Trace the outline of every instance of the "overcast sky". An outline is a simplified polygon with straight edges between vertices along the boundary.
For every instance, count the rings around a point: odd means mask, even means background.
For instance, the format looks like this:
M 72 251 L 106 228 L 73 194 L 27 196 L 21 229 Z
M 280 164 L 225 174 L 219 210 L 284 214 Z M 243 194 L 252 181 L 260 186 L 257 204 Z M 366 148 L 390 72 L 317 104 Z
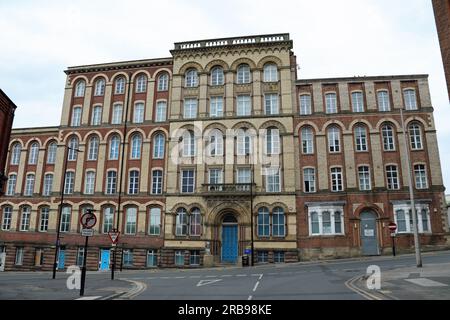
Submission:
M 41 1 L 22 0 L 12 1 L 0 0 L 0 86 L 18 106 L 14 123 L 14 128 L 25 127 L 54 126 L 59 124 L 62 105 L 65 77 L 64 71 L 68 66 L 150 58 L 169 57 L 174 42 L 246 35 L 289 32 L 294 42 L 294 51 L 298 58 L 300 78 L 309 78 L 364 75 L 429 74 L 432 100 L 435 112 L 445 184 L 450 187 L 450 167 L 446 162 L 450 157 L 450 109 L 432 7 L 431 0 L 283 0 L 271 1 L 229 0 L 225 1 L 139 0 L 118 1 L 114 0 Z

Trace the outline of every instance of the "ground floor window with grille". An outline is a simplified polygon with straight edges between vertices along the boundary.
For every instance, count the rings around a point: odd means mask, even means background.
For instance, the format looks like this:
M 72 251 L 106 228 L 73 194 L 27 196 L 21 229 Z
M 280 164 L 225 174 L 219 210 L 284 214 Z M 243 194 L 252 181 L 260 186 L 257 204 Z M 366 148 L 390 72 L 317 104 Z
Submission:
M 414 233 L 413 224 L 413 217 L 411 208 L 410 203 L 404 202 L 400 203 L 394 204 L 394 215 L 395 221 L 397 225 L 397 233 Z M 429 204 L 424 204 L 416 203 L 418 233 L 431 233 L 431 226 L 429 208 Z
M 281 251 L 275 251 L 274 254 L 274 263 L 284 263 L 285 261 L 285 253 Z
M 309 232 L 310 236 L 317 236 L 340 235 L 344 235 L 344 228 L 343 205 L 329 206 L 314 205 L 308 207 Z
M 178 251 L 175 251 L 175 265 L 179 266 L 183 266 L 184 264 L 184 251 L 180 250 L 176 250 Z
M 156 267 L 157 265 L 157 251 L 155 250 L 148 250 L 147 253 L 147 267 Z
M 190 251 L 190 265 L 200 265 L 200 252 L 197 250 L 194 250 Z
M 133 251 L 129 249 L 127 249 L 123 251 L 123 265 L 128 267 L 133 266 Z
M 76 261 L 76 265 L 80 267 L 82 267 L 84 262 L 84 247 L 78 247 L 77 252 Z
M 268 251 L 258 251 L 257 254 L 257 262 L 260 263 L 268 263 Z
M 17 247 L 16 250 L 15 261 L 15 265 L 21 266 L 23 263 L 24 248 L 22 247 Z

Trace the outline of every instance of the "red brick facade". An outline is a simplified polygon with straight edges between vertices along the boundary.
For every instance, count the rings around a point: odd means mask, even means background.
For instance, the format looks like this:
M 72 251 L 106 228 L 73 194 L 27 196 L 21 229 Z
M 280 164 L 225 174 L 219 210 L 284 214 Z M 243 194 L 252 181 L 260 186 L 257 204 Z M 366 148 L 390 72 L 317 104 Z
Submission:
M 3 192 L 4 186 L 6 181 L 5 170 L 6 163 L 10 136 L 13 122 L 14 114 L 16 106 L 0 88 L 0 196 Z
M 450 0 L 433 0 L 432 2 L 433 4 L 436 22 L 440 43 L 442 56 L 447 82 L 448 93 L 450 98 Z

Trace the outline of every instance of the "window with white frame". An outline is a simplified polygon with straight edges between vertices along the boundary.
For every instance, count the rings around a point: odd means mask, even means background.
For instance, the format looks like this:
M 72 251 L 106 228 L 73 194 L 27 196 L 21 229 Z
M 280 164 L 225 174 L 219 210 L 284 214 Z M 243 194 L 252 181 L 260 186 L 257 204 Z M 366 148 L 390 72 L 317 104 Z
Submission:
M 423 148 L 422 141 L 421 126 L 417 123 L 413 123 L 409 125 L 409 132 L 411 147 L 412 150 L 420 150 Z
M 312 113 L 311 95 L 309 94 L 303 94 L 299 96 L 300 106 L 300 115 L 311 115 Z
M 257 262 L 260 263 L 268 263 L 268 251 L 264 250 L 258 250 L 257 253 Z
M 251 79 L 251 74 L 249 65 L 245 64 L 242 64 L 238 66 L 237 71 L 237 83 L 239 84 L 243 84 L 250 83 Z
M 20 232 L 21 231 L 29 231 L 30 225 L 31 211 L 31 207 L 27 206 L 23 206 L 21 209 Z
M 190 253 L 190 264 L 191 266 L 195 266 L 200 265 L 200 251 L 198 250 L 191 250 Z
M 103 210 L 103 217 L 102 232 L 105 234 L 112 231 L 113 227 L 114 219 L 114 208 L 112 207 L 105 207 Z
M 176 236 L 185 236 L 187 235 L 188 227 L 187 223 L 188 221 L 187 213 L 186 209 L 182 208 L 180 208 L 177 210 L 176 217 Z
M 280 154 L 280 136 L 279 129 L 274 127 L 273 127 L 266 129 L 266 140 L 265 147 L 266 155 L 276 155 Z
M 274 263 L 284 263 L 285 261 L 285 253 L 282 251 L 276 251 L 273 253 L 274 255 L 273 257 Z
M 133 170 L 129 172 L 128 190 L 128 194 L 133 195 L 135 195 L 139 193 L 139 171 L 135 170 Z
M 304 192 L 307 193 L 312 193 L 316 192 L 316 186 L 315 169 L 313 168 L 304 168 L 303 171 L 303 182 Z
M 147 250 L 147 257 L 146 266 L 149 267 L 156 267 L 157 265 L 157 251 L 155 250 Z
M 39 146 L 37 142 L 33 142 L 30 147 L 29 157 L 28 162 L 28 164 L 33 165 L 37 164 L 39 152 Z
M 109 153 L 109 160 L 117 160 L 119 157 L 120 139 L 118 135 L 113 135 L 110 140 Z
M 126 217 L 125 234 L 132 235 L 136 234 L 137 211 L 137 208 L 133 207 L 128 207 L 126 210 Z
M 191 157 L 195 156 L 196 150 L 196 146 L 194 132 L 190 130 L 186 130 L 183 134 L 182 139 L 182 153 L 183 157 Z
M 76 137 L 72 137 L 69 141 L 68 149 L 67 154 L 67 160 L 70 161 L 75 161 L 77 160 L 78 150 L 78 138 Z
M 266 191 L 272 193 L 277 192 L 281 192 L 280 170 L 279 168 L 278 168 L 266 168 L 265 172 L 266 174 Z
M 425 165 L 421 164 L 416 164 L 418 165 L 414 165 L 414 169 L 415 183 L 417 189 L 427 189 L 428 187 L 427 174 Z
M 144 103 L 136 103 L 134 107 L 133 122 L 134 123 L 143 123 L 144 121 Z
M 382 131 L 383 145 L 384 151 L 394 151 L 395 149 L 394 131 L 392 126 L 387 124 L 382 127 Z
M 259 237 L 269 237 L 270 235 L 270 214 L 269 209 L 265 207 L 262 207 L 258 209 L 257 225 L 259 227 L 257 228 Z
M 272 236 L 275 237 L 285 237 L 285 215 L 284 211 L 281 207 L 277 207 L 273 209 L 272 216 Z
M 405 202 L 403 203 L 398 203 L 393 205 L 394 215 L 395 221 L 397 225 L 397 233 L 414 233 L 413 223 L 413 219 L 411 207 L 410 203 Z M 428 204 L 424 204 L 416 203 L 416 212 L 418 232 L 421 233 L 431 233 L 430 212 Z
M 223 115 L 223 97 L 221 96 L 210 97 L 210 117 L 222 117 Z
M 216 86 L 223 85 L 224 83 L 224 77 L 223 68 L 219 66 L 215 66 L 211 71 L 211 84 L 212 86 Z
M 332 114 L 337 113 L 337 98 L 336 93 L 328 93 L 325 95 L 326 113 L 328 114 Z
M 367 135 L 367 131 L 365 127 L 361 125 L 359 125 L 355 127 L 355 139 L 356 151 L 363 152 L 368 151 Z
M 197 106 L 198 102 L 197 99 L 193 98 L 189 98 L 184 100 L 184 106 L 183 115 L 184 119 L 192 119 L 197 117 Z
M 104 79 L 100 79 L 96 81 L 95 86 L 95 90 L 94 95 L 97 96 L 103 96 L 105 92 L 105 81 Z
M 167 91 L 168 89 L 169 79 L 169 75 L 166 73 L 164 73 L 160 75 L 158 79 L 158 83 L 157 90 L 160 91 Z
M 209 169 L 208 173 L 209 179 L 209 184 L 212 185 L 221 185 L 223 182 L 223 170 L 221 169 L 216 168 L 212 169 Z M 210 186 L 210 190 L 211 189 L 215 191 L 219 191 L 217 186 Z M 220 186 L 219 190 L 221 188 Z
M 78 81 L 75 87 L 75 97 L 83 97 L 85 93 L 85 85 L 86 87 L 85 81 L 81 80 L 79 81 Z
M 123 265 L 126 266 L 130 267 L 133 266 L 133 250 L 131 249 L 127 249 L 123 250 Z
M 24 248 L 22 247 L 16 247 L 15 264 L 19 266 L 23 264 Z
M 141 154 L 142 138 L 141 134 L 134 134 L 131 139 L 131 159 L 139 159 L 141 158 Z
M 382 90 L 377 92 L 378 106 L 378 110 L 381 112 L 386 112 L 390 111 L 390 103 L 389 92 L 386 90 Z
M 84 263 L 84 247 L 78 247 L 77 249 L 76 264 L 77 266 L 82 267 Z
M 3 211 L 2 220 L 2 229 L 3 231 L 7 231 L 11 229 L 12 215 L 12 211 L 13 213 L 12 207 L 8 206 L 4 206 L 2 210 Z
M 71 126 L 76 127 L 80 126 L 81 125 L 81 121 L 82 109 L 81 107 L 74 107 L 72 113 L 72 115 Z
M 198 85 L 198 74 L 196 69 L 189 69 L 186 71 L 185 78 L 185 87 L 197 87 Z
M 417 104 L 416 91 L 413 89 L 407 89 L 403 91 L 404 101 L 406 110 L 417 110 L 418 108 Z
M 102 114 L 102 107 L 100 106 L 94 106 L 92 113 L 91 125 L 96 126 L 101 124 Z
M 11 159 L 10 164 L 13 165 L 18 165 L 20 160 L 21 150 L 22 149 L 20 143 L 15 143 L 12 148 L 11 155 Z
M 121 76 L 117 78 L 115 85 L 115 94 L 124 94 L 125 90 L 125 78 Z
M 47 164 L 53 164 L 56 162 L 57 144 L 56 142 L 52 142 L 48 145 L 47 152 Z
M 141 93 L 146 92 L 147 88 L 147 76 L 143 74 L 142 74 L 137 77 L 136 86 L 136 93 Z
M 107 173 L 106 184 L 106 188 L 105 193 L 108 194 L 114 194 L 116 193 L 117 185 L 117 172 L 115 171 L 108 171 Z
M 278 70 L 277 65 L 272 63 L 267 63 L 269 64 L 264 65 L 264 82 L 277 82 L 278 80 Z
M 359 188 L 362 191 L 366 191 L 371 190 L 371 179 L 370 170 L 369 166 L 361 166 L 359 167 L 358 168 Z
M 175 253 L 175 265 L 179 266 L 183 266 L 184 264 L 184 251 L 180 250 L 176 250 Z
M 251 172 L 250 168 L 246 167 L 244 168 L 237 168 L 236 175 L 236 183 L 239 184 L 250 184 L 251 182 Z M 243 190 L 241 191 L 246 191 L 250 190 L 248 186 L 241 186 L 239 187 Z
M 97 160 L 98 156 L 99 140 L 100 139 L 96 136 L 92 136 L 89 140 L 88 145 L 88 156 L 87 160 L 89 161 L 93 161 Z
M 53 183 L 54 175 L 50 173 L 46 174 L 45 173 L 44 180 L 42 195 L 45 196 L 50 196 L 52 192 Z
M 310 236 L 319 236 L 340 235 L 344 235 L 344 225 L 343 206 L 312 206 L 308 208 L 309 232 Z
M 251 154 L 251 137 L 248 130 L 245 128 L 239 128 L 237 134 L 237 155 L 240 156 Z
M 152 189 L 151 193 L 154 194 L 162 194 L 163 180 L 162 170 L 153 170 L 152 173 Z
M 265 109 L 265 114 L 268 115 L 275 115 L 279 114 L 279 107 L 278 98 L 278 94 L 266 94 L 264 95 Z
M 48 207 L 42 207 L 40 210 L 39 229 L 40 232 L 47 232 L 48 230 L 49 220 L 49 216 L 50 208 Z
M 95 182 L 95 172 L 93 171 L 87 171 L 85 177 L 85 183 L 84 194 L 88 194 L 90 195 L 94 194 Z
M 201 227 L 202 219 L 200 209 L 196 208 L 193 208 L 190 213 L 189 220 L 189 230 L 190 228 L 189 234 L 192 236 L 200 236 L 201 234 Z
M 209 135 L 209 142 L 207 147 L 209 152 L 208 151 L 208 155 L 213 157 L 218 156 L 223 156 L 224 151 L 223 148 L 223 135 L 221 131 L 217 129 L 212 129 Z
M 182 170 L 181 173 L 181 192 L 184 193 L 193 193 L 195 188 L 195 171 L 192 169 L 188 169 L 186 170 Z
M 75 176 L 74 172 L 70 171 L 71 172 L 66 172 L 64 182 L 64 194 L 73 194 L 74 190 L 74 184 Z
M 332 192 L 340 192 L 344 190 L 343 181 L 342 168 L 340 167 L 334 167 L 330 169 L 331 173 L 331 178 Z
M 332 153 L 337 153 L 341 151 L 340 134 L 340 129 L 337 127 L 333 126 L 328 129 L 328 138 L 329 152 Z
M 237 106 L 236 115 L 239 116 L 247 116 L 251 115 L 251 96 L 249 95 L 238 95 L 237 98 Z
M 24 194 L 26 196 L 31 196 L 33 195 L 35 180 L 35 175 L 33 174 L 27 174 L 26 176 L 26 180 Z
M 123 105 L 119 103 L 113 105 L 113 109 L 111 123 L 114 124 L 119 124 L 122 122 L 123 106 Z
M 156 111 L 155 122 L 162 122 L 166 121 L 167 106 L 167 102 L 165 101 L 158 101 L 156 105 Z
M 164 158 L 165 146 L 165 138 L 164 134 L 160 133 L 159 133 L 157 134 L 156 134 L 153 140 L 153 158 L 156 159 L 162 159 Z
M 15 190 L 17 181 L 17 174 L 10 174 L 8 177 L 7 187 L 6 189 L 6 193 L 4 193 L 8 196 L 12 196 L 15 194 Z
M 304 154 L 313 154 L 314 152 L 314 135 L 313 131 L 311 127 L 303 127 L 301 130 L 301 134 L 302 152 Z
M 152 207 L 151 209 L 150 207 L 149 227 L 148 234 L 151 235 L 160 235 L 161 229 L 161 209 L 158 207 Z
M 356 92 L 352 92 L 351 96 L 352 100 L 352 104 L 353 112 L 364 112 L 364 102 L 363 93 L 358 91 Z
M 390 190 L 398 190 L 399 188 L 399 184 L 398 169 L 396 165 L 387 165 L 386 168 L 387 188 Z

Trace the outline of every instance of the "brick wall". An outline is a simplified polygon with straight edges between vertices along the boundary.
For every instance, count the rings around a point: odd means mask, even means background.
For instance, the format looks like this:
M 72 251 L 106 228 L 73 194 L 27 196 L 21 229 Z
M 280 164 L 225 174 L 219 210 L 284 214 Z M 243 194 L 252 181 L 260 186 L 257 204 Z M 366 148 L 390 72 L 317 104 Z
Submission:
M 450 98 L 450 0 L 433 0 L 433 4 L 436 22 L 440 43 L 442 55 L 444 66 L 447 82 L 447 87 Z

